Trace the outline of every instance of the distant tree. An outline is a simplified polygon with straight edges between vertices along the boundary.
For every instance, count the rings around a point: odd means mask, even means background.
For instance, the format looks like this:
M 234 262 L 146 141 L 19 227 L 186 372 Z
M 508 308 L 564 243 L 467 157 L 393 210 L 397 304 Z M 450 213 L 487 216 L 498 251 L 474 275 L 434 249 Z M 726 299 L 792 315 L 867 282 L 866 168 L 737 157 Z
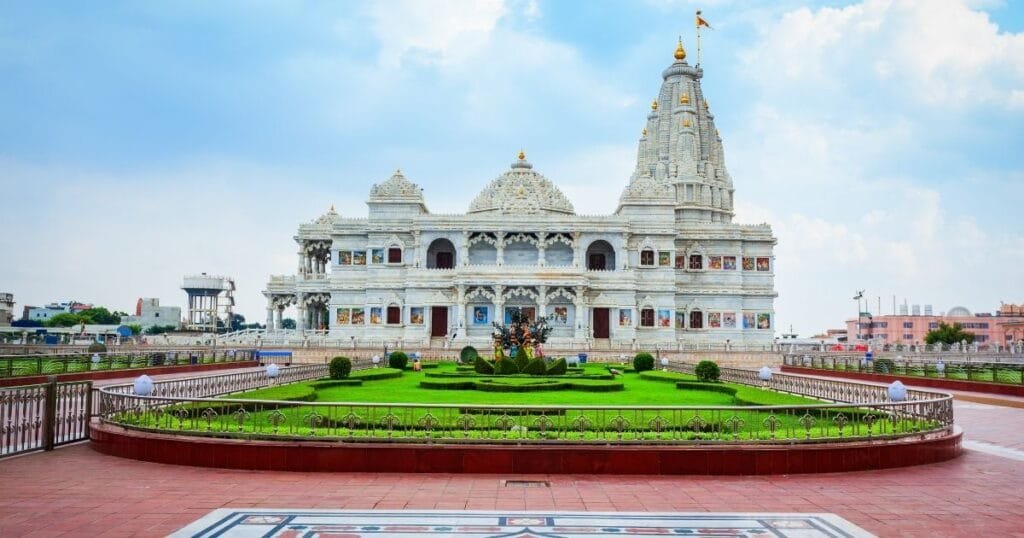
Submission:
M 84 310 L 78 313 L 79 319 L 88 324 L 112 325 L 120 323 L 121 316 L 116 313 L 111 313 L 106 307 L 96 307 Z
M 951 325 L 941 322 L 937 328 L 929 331 L 925 337 L 926 344 L 933 344 L 940 343 L 949 345 L 965 341 L 972 344 L 976 336 L 972 333 L 964 330 L 961 324 L 955 323 Z
M 237 331 L 242 329 L 245 322 L 245 317 L 240 314 L 232 314 L 230 331 Z
M 284 318 L 281 323 L 282 329 L 295 329 L 297 325 L 295 320 L 291 318 Z
M 49 327 L 69 327 L 77 325 L 83 322 L 83 318 L 79 314 L 65 313 L 56 314 L 45 322 L 45 325 Z M 91 323 L 91 321 L 86 321 L 86 323 Z
M 141 325 L 136 323 L 132 323 L 134 324 L 129 324 L 128 327 L 131 331 L 133 335 L 137 335 L 141 334 L 143 329 Z
M 156 335 L 163 334 L 169 332 L 173 332 L 177 328 L 173 325 L 166 325 L 158 326 L 160 325 L 155 325 L 146 329 L 144 332 L 149 335 Z

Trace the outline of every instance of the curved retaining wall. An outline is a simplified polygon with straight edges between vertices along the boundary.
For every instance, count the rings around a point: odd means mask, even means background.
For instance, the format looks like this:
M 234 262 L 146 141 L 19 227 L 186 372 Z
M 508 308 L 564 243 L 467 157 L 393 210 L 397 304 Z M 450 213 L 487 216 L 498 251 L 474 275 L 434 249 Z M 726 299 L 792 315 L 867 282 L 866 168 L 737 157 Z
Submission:
M 260 365 L 257 361 L 234 361 L 191 365 L 185 365 L 150 367 L 70 373 L 13 377 L 0 379 L 0 387 L 28 385 L 47 383 L 50 376 L 55 376 L 58 382 L 131 378 L 143 375 L 157 375 L 181 373 L 203 372 L 234 369 L 249 368 Z
M 932 438 L 834 444 L 692 446 L 446 445 L 424 445 L 367 443 L 254 441 L 179 436 L 136 431 L 94 421 L 90 433 L 92 449 L 109 455 L 160 463 L 208 467 L 261 470 L 344 472 L 508 473 L 585 474 L 741 475 L 815 473 L 872 470 L 940 462 L 958 457 L 962 451 L 961 443 L 962 433 L 959 428 L 946 435 Z

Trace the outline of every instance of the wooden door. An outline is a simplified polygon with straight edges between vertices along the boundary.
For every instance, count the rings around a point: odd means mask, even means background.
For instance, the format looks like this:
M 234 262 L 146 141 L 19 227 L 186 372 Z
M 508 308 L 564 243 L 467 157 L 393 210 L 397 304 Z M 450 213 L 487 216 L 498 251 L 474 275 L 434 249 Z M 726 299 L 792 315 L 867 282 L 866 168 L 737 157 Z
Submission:
M 593 308 L 593 337 L 597 339 L 605 339 L 609 338 L 610 312 L 608 308 Z
M 448 252 L 438 252 L 436 255 L 436 268 L 443 269 L 450 269 L 454 267 L 452 253 Z
M 606 259 L 604 253 L 594 253 L 589 255 L 588 266 L 588 270 L 605 270 L 606 266 Z
M 435 306 L 431 308 L 431 337 L 446 337 L 448 330 L 448 308 L 443 306 Z

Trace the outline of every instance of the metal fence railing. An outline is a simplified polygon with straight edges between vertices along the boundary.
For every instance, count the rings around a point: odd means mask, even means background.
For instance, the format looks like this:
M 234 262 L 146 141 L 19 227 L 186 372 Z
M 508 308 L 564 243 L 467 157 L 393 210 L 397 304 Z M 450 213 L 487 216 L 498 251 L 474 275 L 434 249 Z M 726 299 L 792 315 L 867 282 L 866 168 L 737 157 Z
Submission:
M 98 413 L 102 421 L 131 429 L 189 436 L 253 439 L 325 440 L 352 442 L 479 443 L 498 444 L 556 443 L 583 444 L 659 444 L 754 443 L 761 444 L 827 442 L 920 436 L 948 431 L 953 425 L 952 397 L 948 394 L 910 390 L 906 401 L 890 402 L 883 387 L 839 381 L 775 374 L 766 386 L 771 389 L 839 402 L 802 405 L 740 406 L 642 406 L 502 405 L 283 401 L 172 395 L 173 390 L 164 390 L 145 397 L 107 388 L 98 389 Z M 722 368 L 723 379 L 762 387 L 756 372 Z
M 63 383 L 52 381 L 48 383 L 0 389 L 0 457 L 36 450 L 51 450 L 56 446 L 87 439 L 93 386 L 90 381 Z
M 216 349 L 188 349 L 184 350 L 152 351 L 121 351 L 98 353 L 69 353 L 55 354 L 9 355 L 0 356 L 0 378 L 5 378 L 38 375 L 44 375 L 142 368 L 150 367 L 249 361 L 254 360 L 254 352 L 250 350 Z
M 785 355 L 783 361 L 784 365 L 834 371 L 864 373 L 943 379 L 958 381 L 973 381 L 1017 385 L 1024 384 L 1024 363 L 1016 362 L 999 362 L 948 360 L 938 358 L 929 360 L 880 358 L 868 361 L 862 356 L 827 356 L 802 354 L 804 355 Z

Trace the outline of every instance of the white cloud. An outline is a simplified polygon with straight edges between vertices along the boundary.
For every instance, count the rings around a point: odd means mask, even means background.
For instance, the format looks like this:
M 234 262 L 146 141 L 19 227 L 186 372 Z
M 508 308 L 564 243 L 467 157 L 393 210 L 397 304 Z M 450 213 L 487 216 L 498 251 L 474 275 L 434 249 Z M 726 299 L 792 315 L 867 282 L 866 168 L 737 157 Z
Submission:
M 427 63 L 449 64 L 459 62 L 472 55 L 486 44 L 499 19 L 507 12 L 503 0 L 481 0 L 470 2 L 451 0 L 428 2 L 413 0 L 404 0 L 376 4 L 371 13 L 373 30 L 381 44 L 379 60 L 382 64 L 394 67 L 406 59 Z
M 799 82 L 805 92 L 815 88 L 838 89 L 853 80 L 874 79 L 894 81 L 903 87 L 909 97 L 930 105 L 961 108 L 983 103 L 1010 108 L 1018 106 L 1017 92 L 1024 88 L 1024 34 L 1001 31 L 985 12 L 971 8 L 970 3 L 956 0 L 936 0 L 925 2 L 906 0 L 866 0 L 843 8 L 799 9 L 788 13 L 763 29 L 762 40 L 743 56 L 748 72 L 767 87 L 779 84 L 784 88 Z M 859 89 L 847 87 L 847 91 L 857 93 Z

